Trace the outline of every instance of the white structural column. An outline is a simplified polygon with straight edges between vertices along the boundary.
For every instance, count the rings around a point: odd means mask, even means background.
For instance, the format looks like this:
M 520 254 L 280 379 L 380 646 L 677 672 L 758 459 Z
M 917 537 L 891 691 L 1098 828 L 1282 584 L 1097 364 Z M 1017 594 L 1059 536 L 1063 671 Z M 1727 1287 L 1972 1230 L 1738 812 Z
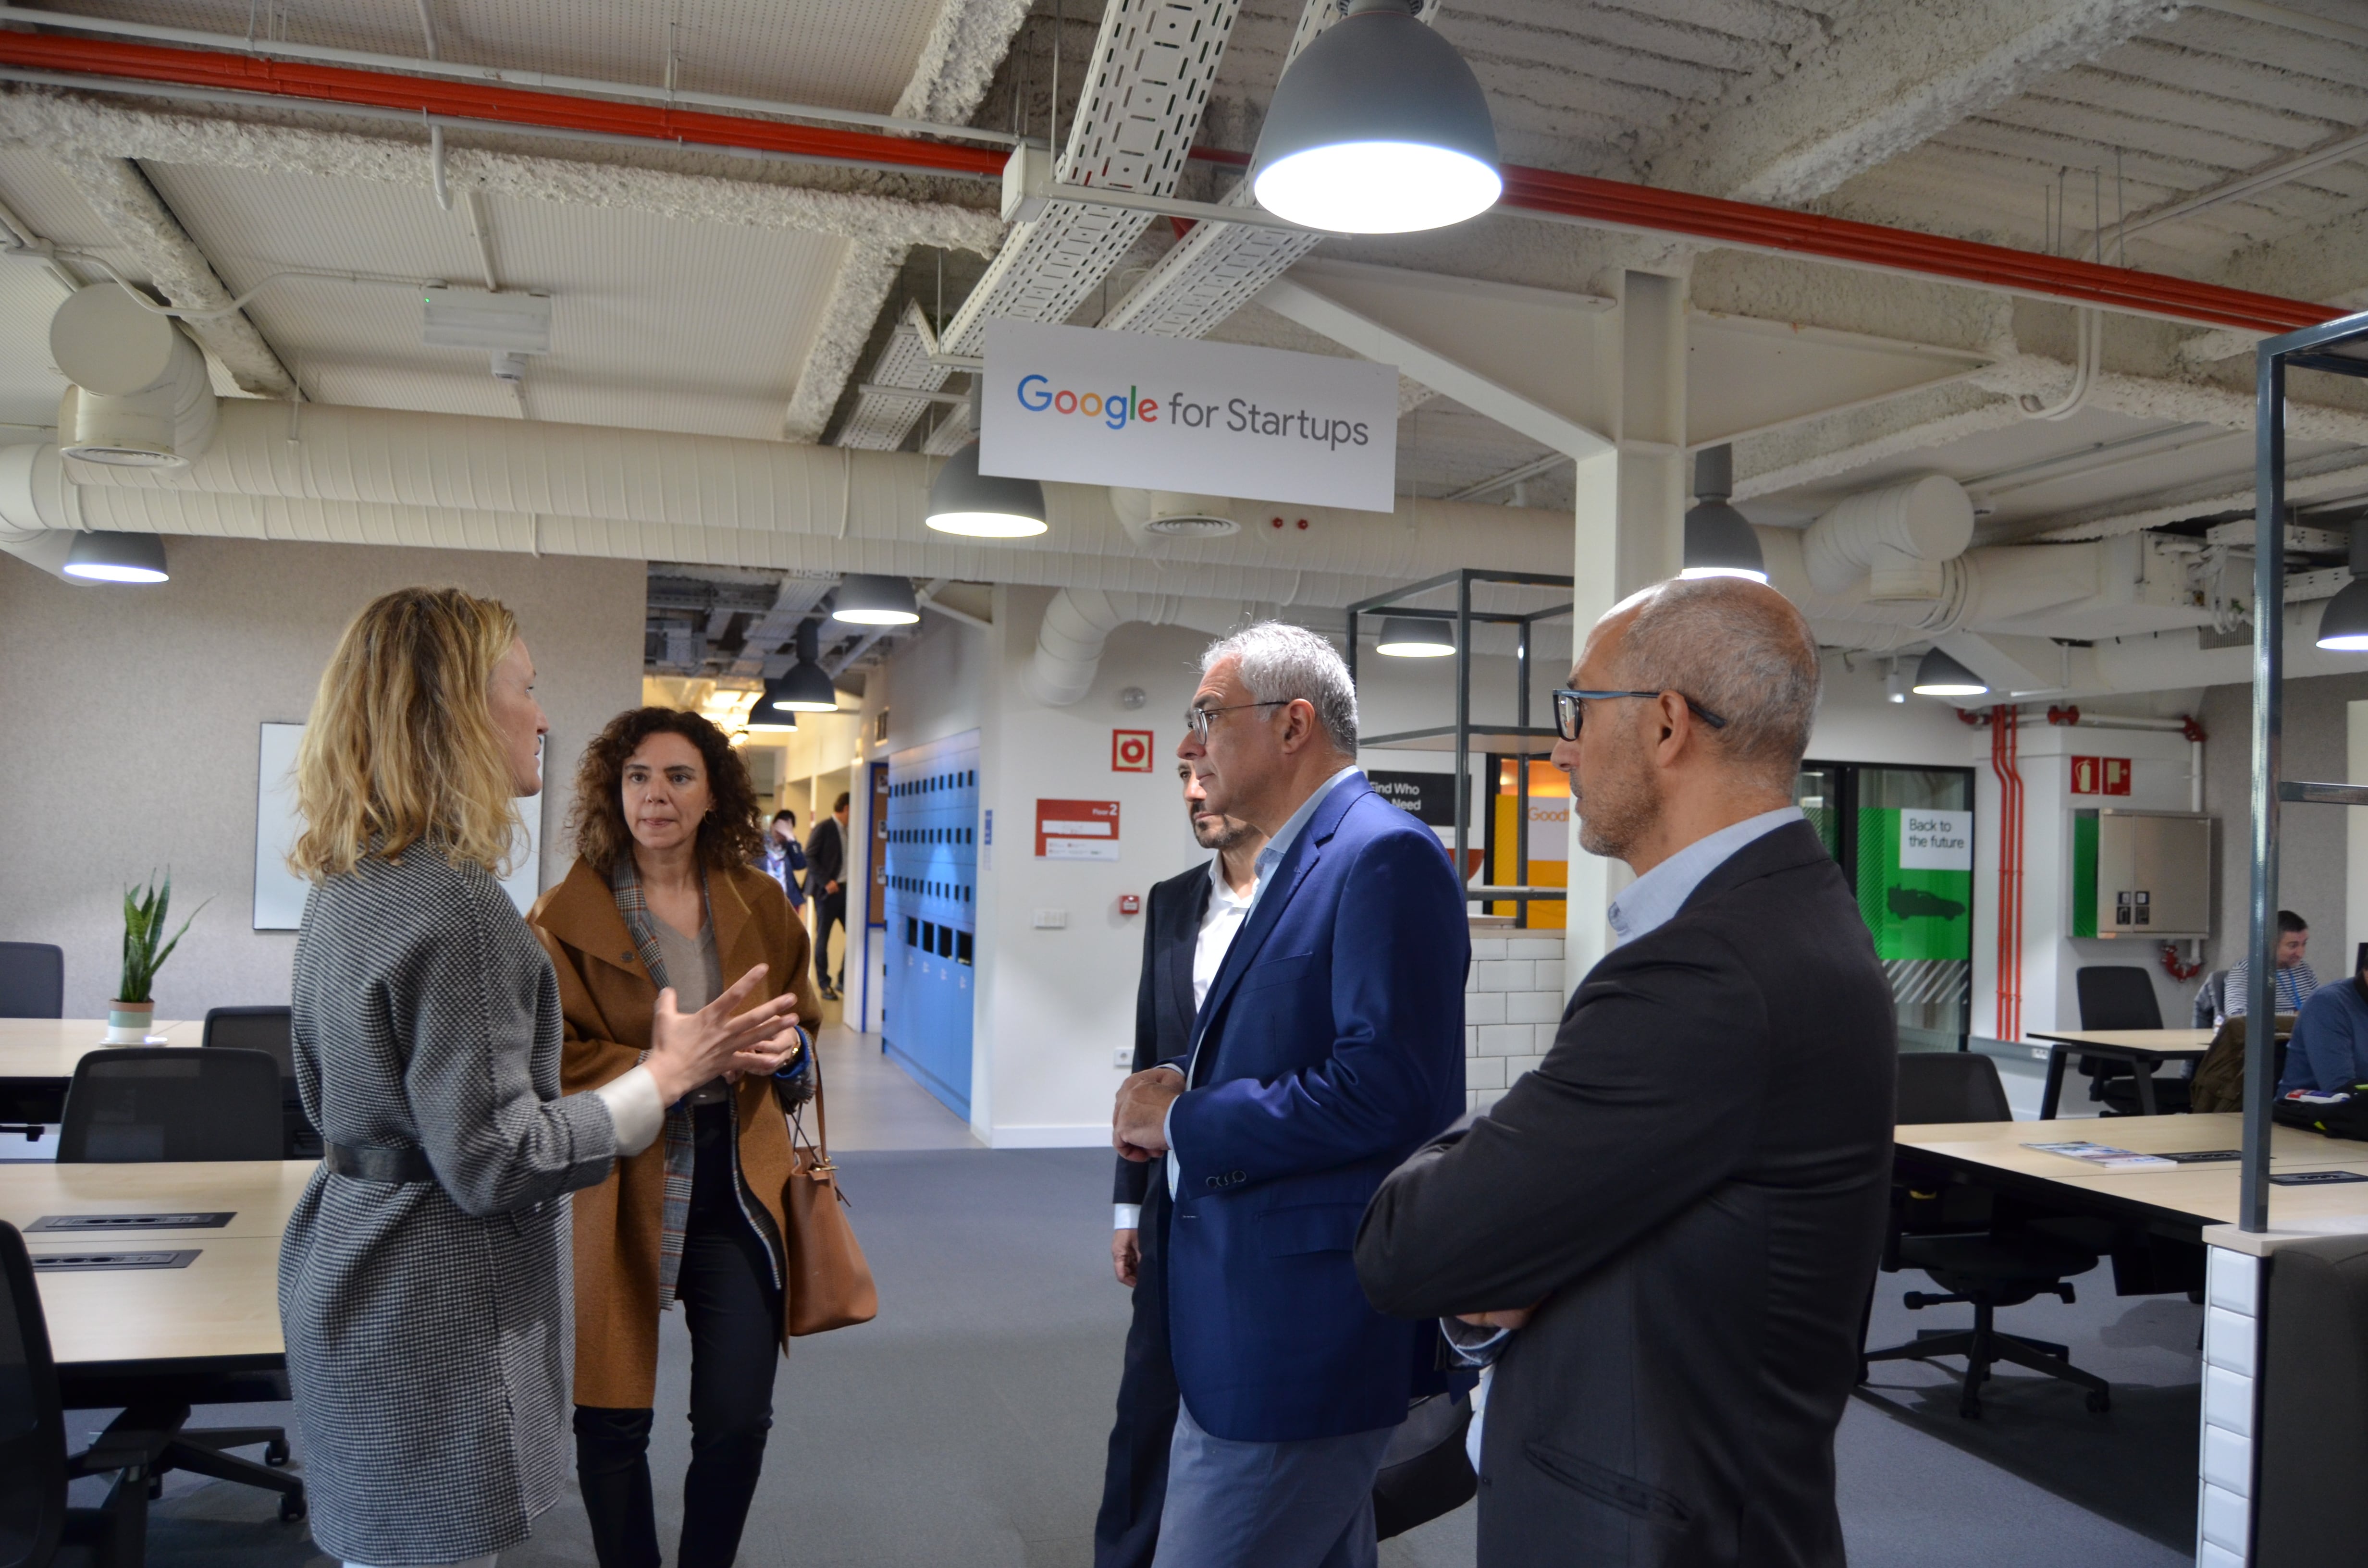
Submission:
M 1580 643 L 1588 626 L 1630 593 L 1677 574 L 1682 565 L 1682 520 L 1691 488 L 1686 452 L 1687 286 L 1684 278 L 1633 271 L 1624 275 L 1610 361 L 1595 367 L 1604 385 L 1616 391 L 1611 413 L 1613 446 L 1579 460 L 1576 473 L 1573 621 Z M 1574 809 L 1569 818 L 1569 901 L 1565 954 L 1566 990 L 1573 990 L 1610 947 L 1611 934 L 1604 913 L 1611 897 L 1631 880 L 1626 866 L 1588 854 L 1579 845 L 1580 814 Z

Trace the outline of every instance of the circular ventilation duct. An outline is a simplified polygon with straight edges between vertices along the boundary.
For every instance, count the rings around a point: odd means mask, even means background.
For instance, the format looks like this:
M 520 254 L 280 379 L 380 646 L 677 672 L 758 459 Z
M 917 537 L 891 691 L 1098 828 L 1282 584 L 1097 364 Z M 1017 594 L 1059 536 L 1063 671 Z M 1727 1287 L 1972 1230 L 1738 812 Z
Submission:
M 54 362 L 71 383 L 61 402 L 58 441 L 63 455 L 112 467 L 182 468 L 211 441 L 217 406 L 203 356 L 167 317 L 142 306 L 124 290 L 110 282 L 86 286 L 62 302 L 52 316 L 48 335 Z
M 1222 497 L 1113 486 L 1109 489 L 1112 507 L 1125 531 L 1139 542 L 1150 540 L 1207 540 L 1231 536 L 1241 531 L 1238 521 L 1225 513 Z
M 1230 536 L 1239 531 L 1239 523 L 1229 517 L 1201 513 L 1188 512 L 1150 517 L 1143 524 L 1143 532 L 1165 538 L 1204 539 Z

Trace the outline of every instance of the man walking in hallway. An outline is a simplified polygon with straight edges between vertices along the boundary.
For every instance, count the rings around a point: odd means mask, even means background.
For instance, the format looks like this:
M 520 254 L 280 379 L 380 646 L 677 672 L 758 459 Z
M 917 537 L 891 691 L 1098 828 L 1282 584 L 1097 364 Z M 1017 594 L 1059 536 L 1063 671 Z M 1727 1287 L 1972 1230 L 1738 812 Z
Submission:
M 1797 610 L 1764 585 L 1725 577 L 1665 583 L 1627 600 L 1598 623 L 1554 707 L 1583 847 L 1638 872 L 1608 912 L 1620 943 L 1581 983 L 1545 1060 L 1460 1137 L 1428 1148 L 1387 1179 L 1368 1213 L 1356 1247 L 1359 1273 L 1376 1304 L 1406 1316 L 1464 1314 L 1466 1353 L 1497 1357 L 1479 1422 L 1481 1568 L 1687 1563 L 1703 1568 L 1842 1568 L 1843 1544 L 1835 1497 L 1833 1436 L 1859 1369 L 1859 1331 L 1887 1214 L 1896 1045 L 1893 997 L 1848 884 L 1791 797 L 1820 687 L 1816 642 Z
M 847 833 L 851 796 L 843 790 L 837 798 L 830 817 L 817 824 L 806 848 L 809 864 L 806 886 L 816 905 L 816 926 L 814 957 L 817 984 L 825 999 L 839 1000 L 844 970 L 844 953 L 837 971 L 829 964 L 830 936 L 834 926 L 845 929 L 847 903 L 845 879 L 848 873 Z
M 1155 1164 L 1121 1157 L 1117 1162 L 1112 1255 L 1117 1279 L 1133 1290 L 1132 1319 L 1095 1539 L 1095 1568 L 1149 1568 L 1156 1544 L 1178 1401 L 1167 1328 L 1165 1258 L 1171 1201 Z M 1256 858 L 1267 837 L 1241 819 L 1212 812 L 1189 763 L 1177 765 L 1194 841 L 1218 858 L 1153 887 L 1146 910 L 1144 950 L 1138 993 L 1134 1072 L 1188 1052 L 1193 1018 L 1249 908 L 1257 882 Z
M 1211 646 L 1178 756 L 1190 766 L 1211 812 L 1241 818 L 1267 834 L 1248 915 L 1202 998 L 1189 1053 L 1129 1078 L 1120 1090 L 1112 1131 L 1121 1154 L 1158 1162 L 1173 1204 L 1166 1258 L 1169 1339 L 1180 1398 L 1155 1562 L 1161 1568 L 1368 1568 L 1377 1560 L 1371 1492 L 1388 1439 L 1413 1395 L 1442 1390 L 1433 1327 L 1383 1318 L 1363 1299 L 1349 1252 L 1358 1220 L 1383 1176 L 1463 1110 L 1463 985 L 1470 949 L 1463 888 L 1433 833 L 1372 791 L 1355 765 L 1357 699 L 1339 654 L 1312 631 L 1269 621 Z

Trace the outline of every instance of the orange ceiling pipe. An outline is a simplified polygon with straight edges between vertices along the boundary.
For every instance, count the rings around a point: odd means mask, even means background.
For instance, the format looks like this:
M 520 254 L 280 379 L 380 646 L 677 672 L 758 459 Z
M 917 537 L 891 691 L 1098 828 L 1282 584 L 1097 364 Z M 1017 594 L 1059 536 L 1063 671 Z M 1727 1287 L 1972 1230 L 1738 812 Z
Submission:
M 2279 335 L 2345 313 L 2318 304 L 1879 225 L 1508 165 L 1502 207 L 1558 221 L 1670 235 L 1975 286 L 2182 322 Z M 998 151 L 856 131 L 376 71 L 57 34 L 0 31 L 0 62 L 33 69 L 381 108 L 534 128 L 541 127 L 969 176 L 1000 176 L 1006 155 Z M 1225 163 L 1247 163 L 1243 154 L 1204 149 L 1194 155 Z
M 938 172 L 999 176 L 1006 160 L 1003 152 L 863 131 L 820 128 L 774 120 L 375 71 L 98 39 L 0 31 L 0 62 L 28 68 L 397 109 L 422 114 L 575 131 Z

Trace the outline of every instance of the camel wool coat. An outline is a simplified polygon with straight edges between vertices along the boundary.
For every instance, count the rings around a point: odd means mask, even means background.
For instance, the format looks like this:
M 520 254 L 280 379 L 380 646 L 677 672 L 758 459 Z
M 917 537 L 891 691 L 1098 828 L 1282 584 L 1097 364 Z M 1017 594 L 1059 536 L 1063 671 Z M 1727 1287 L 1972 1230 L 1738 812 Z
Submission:
M 607 1181 L 574 1194 L 575 1404 L 597 1408 L 643 1409 L 653 1407 L 658 1340 L 658 1283 L 665 1179 L 663 1135 L 642 1153 L 619 1159 Z M 529 918 L 556 971 L 564 1030 L 560 1078 L 564 1094 L 609 1083 L 636 1065 L 647 1050 L 658 991 L 618 909 L 608 879 L 579 858 L 563 882 L 539 899 Z M 708 873 L 709 903 L 723 982 L 726 988 L 757 962 L 769 966 L 755 1003 L 794 988 L 801 1022 L 812 1035 L 821 1013 L 812 977 L 809 938 L 778 883 L 757 869 L 737 867 Z M 770 1221 L 776 1239 L 787 1238 L 781 1199 L 792 1163 L 790 1136 L 770 1080 L 751 1079 L 736 1088 L 737 1138 L 742 1178 Z

